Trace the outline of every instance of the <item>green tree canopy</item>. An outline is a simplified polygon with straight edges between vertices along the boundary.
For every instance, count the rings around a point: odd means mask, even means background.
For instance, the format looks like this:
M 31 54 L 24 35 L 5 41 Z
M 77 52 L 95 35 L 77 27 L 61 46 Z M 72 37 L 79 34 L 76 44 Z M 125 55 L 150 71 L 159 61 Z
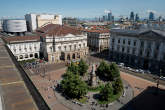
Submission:
M 122 91 L 123 89 L 123 84 L 121 78 L 118 78 L 114 81 L 113 86 L 114 90 L 114 94 L 116 94 Z
M 97 69 L 97 74 L 98 76 L 103 77 L 107 76 L 108 73 L 110 69 L 108 64 L 104 61 L 102 61 Z
M 102 78 L 107 79 L 105 80 L 112 81 L 116 79 L 114 78 L 118 78 L 120 75 L 119 69 L 118 68 L 116 64 L 114 63 L 110 64 L 110 65 L 103 61 L 102 61 L 97 69 L 97 75 Z
M 72 61 L 71 63 L 68 67 L 67 71 L 69 71 L 73 73 L 74 74 L 78 74 L 79 70 L 78 66 L 74 63 Z
M 65 73 L 67 74 L 61 82 L 61 84 L 63 91 L 68 97 L 73 98 L 80 98 L 85 95 L 86 95 L 87 91 L 87 86 L 85 82 L 81 80 L 78 74 L 74 74 L 71 72 L 67 72 L 69 73 Z
M 114 79 L 120 77 L 120 72 L 118 67 L 115 63 L 111 63 L 113 64 L 110 64 L 110 68 L 111 76 L 112 80 L 116 80 Z
M 78 66 L 79 70 L 79 74 L 82 76 L 86 75 L 84 74 L 87 73 L 88 67 L 88 66 L 83 59 L 81 59 Z
M 110 83 L 107 83 L 103 89 L 101 89 L 100 94 L 100 100 L 103 101 L 110 101 L 111 97 L 112 99 L 113 93 L 113 89 Z

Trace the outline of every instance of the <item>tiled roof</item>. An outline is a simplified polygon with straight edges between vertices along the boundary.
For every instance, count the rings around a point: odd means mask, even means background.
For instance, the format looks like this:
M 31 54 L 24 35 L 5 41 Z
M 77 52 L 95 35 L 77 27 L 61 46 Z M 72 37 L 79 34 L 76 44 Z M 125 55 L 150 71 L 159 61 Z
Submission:
M 52 35 L 59 36 L 64 36 L 68 34 L 79 35 L 83 33 L 79 30 L 75 28 L 69 26 L 63 25 L 53 24 L 49 24 L 37 30 L 37 32 L 43 35 L 47 35 L 52 36 Z
M 106 29 L 104 30 L 85 30 L 83 31 L 89 32 L 102 33 L 110 33 L 110 30 Z
M 40 41 L 40 36 L 9 36 L 11 37 L 6 37 L 4 38 L 7 43 L 18 42 L 32 41 Z

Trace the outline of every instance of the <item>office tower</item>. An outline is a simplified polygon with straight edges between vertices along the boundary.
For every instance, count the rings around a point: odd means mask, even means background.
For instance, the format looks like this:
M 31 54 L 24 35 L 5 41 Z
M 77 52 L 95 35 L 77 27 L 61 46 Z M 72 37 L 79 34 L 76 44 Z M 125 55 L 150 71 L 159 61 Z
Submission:
M 130 20 L 133 21 L 134 21 L 134 12 L 131 12 L 130 15 Z
M 110 11 L 108 14 L 108 21 L 112 21 L 112 13 Z
M 154 20 L 154 14 L 155 13 L 151 12 L 149 14 L 149 20 Z
M 135 20 L 137 23 L 140 19 L 138 14 L 136 14 L 135 19 Z

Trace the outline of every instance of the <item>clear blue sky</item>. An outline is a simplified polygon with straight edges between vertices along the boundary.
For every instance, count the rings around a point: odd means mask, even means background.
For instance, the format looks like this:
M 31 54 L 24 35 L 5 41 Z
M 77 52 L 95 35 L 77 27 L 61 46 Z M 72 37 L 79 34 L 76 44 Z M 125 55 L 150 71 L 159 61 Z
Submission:
M 139 13 L 139 15 L 144 17 L 147 16 L 147 10 L 152 10 L 156 12 L 156 15 L 160 15 L 165 16 L 165 0 L 0 0 L 0 18 L 3 16 L 23 16 L 27 13 L 53 13 L 62 14 L 63 16 L 82 17 L 92 17 L 99 16 L 104 14 L 104 10 L 112 10 L 112 11 L 115 16 L 124 15 L 130 15 L 128 14 L 132 11 Z

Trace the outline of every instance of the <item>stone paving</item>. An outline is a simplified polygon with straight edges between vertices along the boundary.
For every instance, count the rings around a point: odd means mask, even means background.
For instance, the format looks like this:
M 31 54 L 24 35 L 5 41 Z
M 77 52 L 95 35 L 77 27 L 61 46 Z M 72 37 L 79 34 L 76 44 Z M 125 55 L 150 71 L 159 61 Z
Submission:
M 105 110 L 103 109 L 108 110 L 116 110 L 120 109 L 123 105 L 128 103 L 133 97 L 133 91 L 129 84 L 125 81 L 123 81 L 124 83 L 124 88 L 125 94 L 122 95 L 118 100 L 111 103 L 110 103 L 108 107 L 104 106 L 104 107 L 98 104 L 96 104 L 97 102 L 93 97 L 93 95 L 98 94 L 98 92 L 90 92 L 86 95 L 90 97 L 90 98 L 87 104 L 81 104 L 83 105 L 77 104 L 74 102 L 70 100 L 65 99 L 61 94 L 62 93 L 55 92 L 57 98 L 59 102 L 60 102 L 73 110 L 103 110 L 101 109 Z M 93 106 L 92 103 L 95 103 Z
M 59 69 L 53 72 L 49 72 L 45 74 L 47 75 L 45 77 L 41 77 L 40 74 L 35 74 L 34 72 L 32 76 L 31 72 L 32 70 L 30 71 L 26 69 L 26 71 L 30 77 L 32 81 L 44 99 L 48 105 L 51 109 L 52 110 L 71 110 L 65 106 L 58 101 L 57 100 L 56 96 L 53 90 L 53 86 L 57 84 L 57 81 L 55 81 L 60 79 L 62 74 L 64 73 L 65 69 L 66 68 L 62 68 L 60 69 Z
M 99 106 L 93 108 L 87 104 L 88 105 L 82 106 L 81 106 L 65 99 L 62 95 L 58 93 L 53 91 L 52 86 L 57 84 L 57 82 L 61 79 L 61 75 L 64 73 L 66 68 L 64 68 L 63 69 L 61 65 L 59 70 L 58 68 L 60 67 L 55 65 L 48 69 L 47 70 L 46 77 L 44 78 L 42 78 L 39 74 L 37 75 L 34 74 L 30 76 L 32 80 L 38 89 L 41 94 L 48 104 L 52 110 L 67 110 L 71 109 L 76 110 L 90 110 L 94 108 L 95 108 L 95 110 L 107 109 L 108 110 L 117 110 L 119 109 L 126 104 L 133 98 L 131 97 L 135 97 L 141 93 L 149 86 L 156 86 L 156 83 L 151 82 L 140 78 L 123 72 L 121 72 L 121 77 L 124 81 L 125 95 L 125 97 L 120 97 L 120 99 L 111 104 L 110 104 L 108 108 L 104 108 Z M 164 86 L 159 86 L 162 88 L 164 88 Z M 52 70 L 54 67 L 54 71 Z M 64 67 L 64 65 L 62 66 Z M 41 70 L 40 72 L 42 72 Z
M 156 87 L 156 83 L 143 79 L 132 75 L 128 74 L 124 72 L 120 72 L 121 76 L 121 78 L 127 81 L 132 87 L 134 91 L 134 97 L 135 97 L 145 90 L 147 87 L 152 86 Z M 160 84 L 160 88 L 165 89 L 165 86 L 161 85 Z

